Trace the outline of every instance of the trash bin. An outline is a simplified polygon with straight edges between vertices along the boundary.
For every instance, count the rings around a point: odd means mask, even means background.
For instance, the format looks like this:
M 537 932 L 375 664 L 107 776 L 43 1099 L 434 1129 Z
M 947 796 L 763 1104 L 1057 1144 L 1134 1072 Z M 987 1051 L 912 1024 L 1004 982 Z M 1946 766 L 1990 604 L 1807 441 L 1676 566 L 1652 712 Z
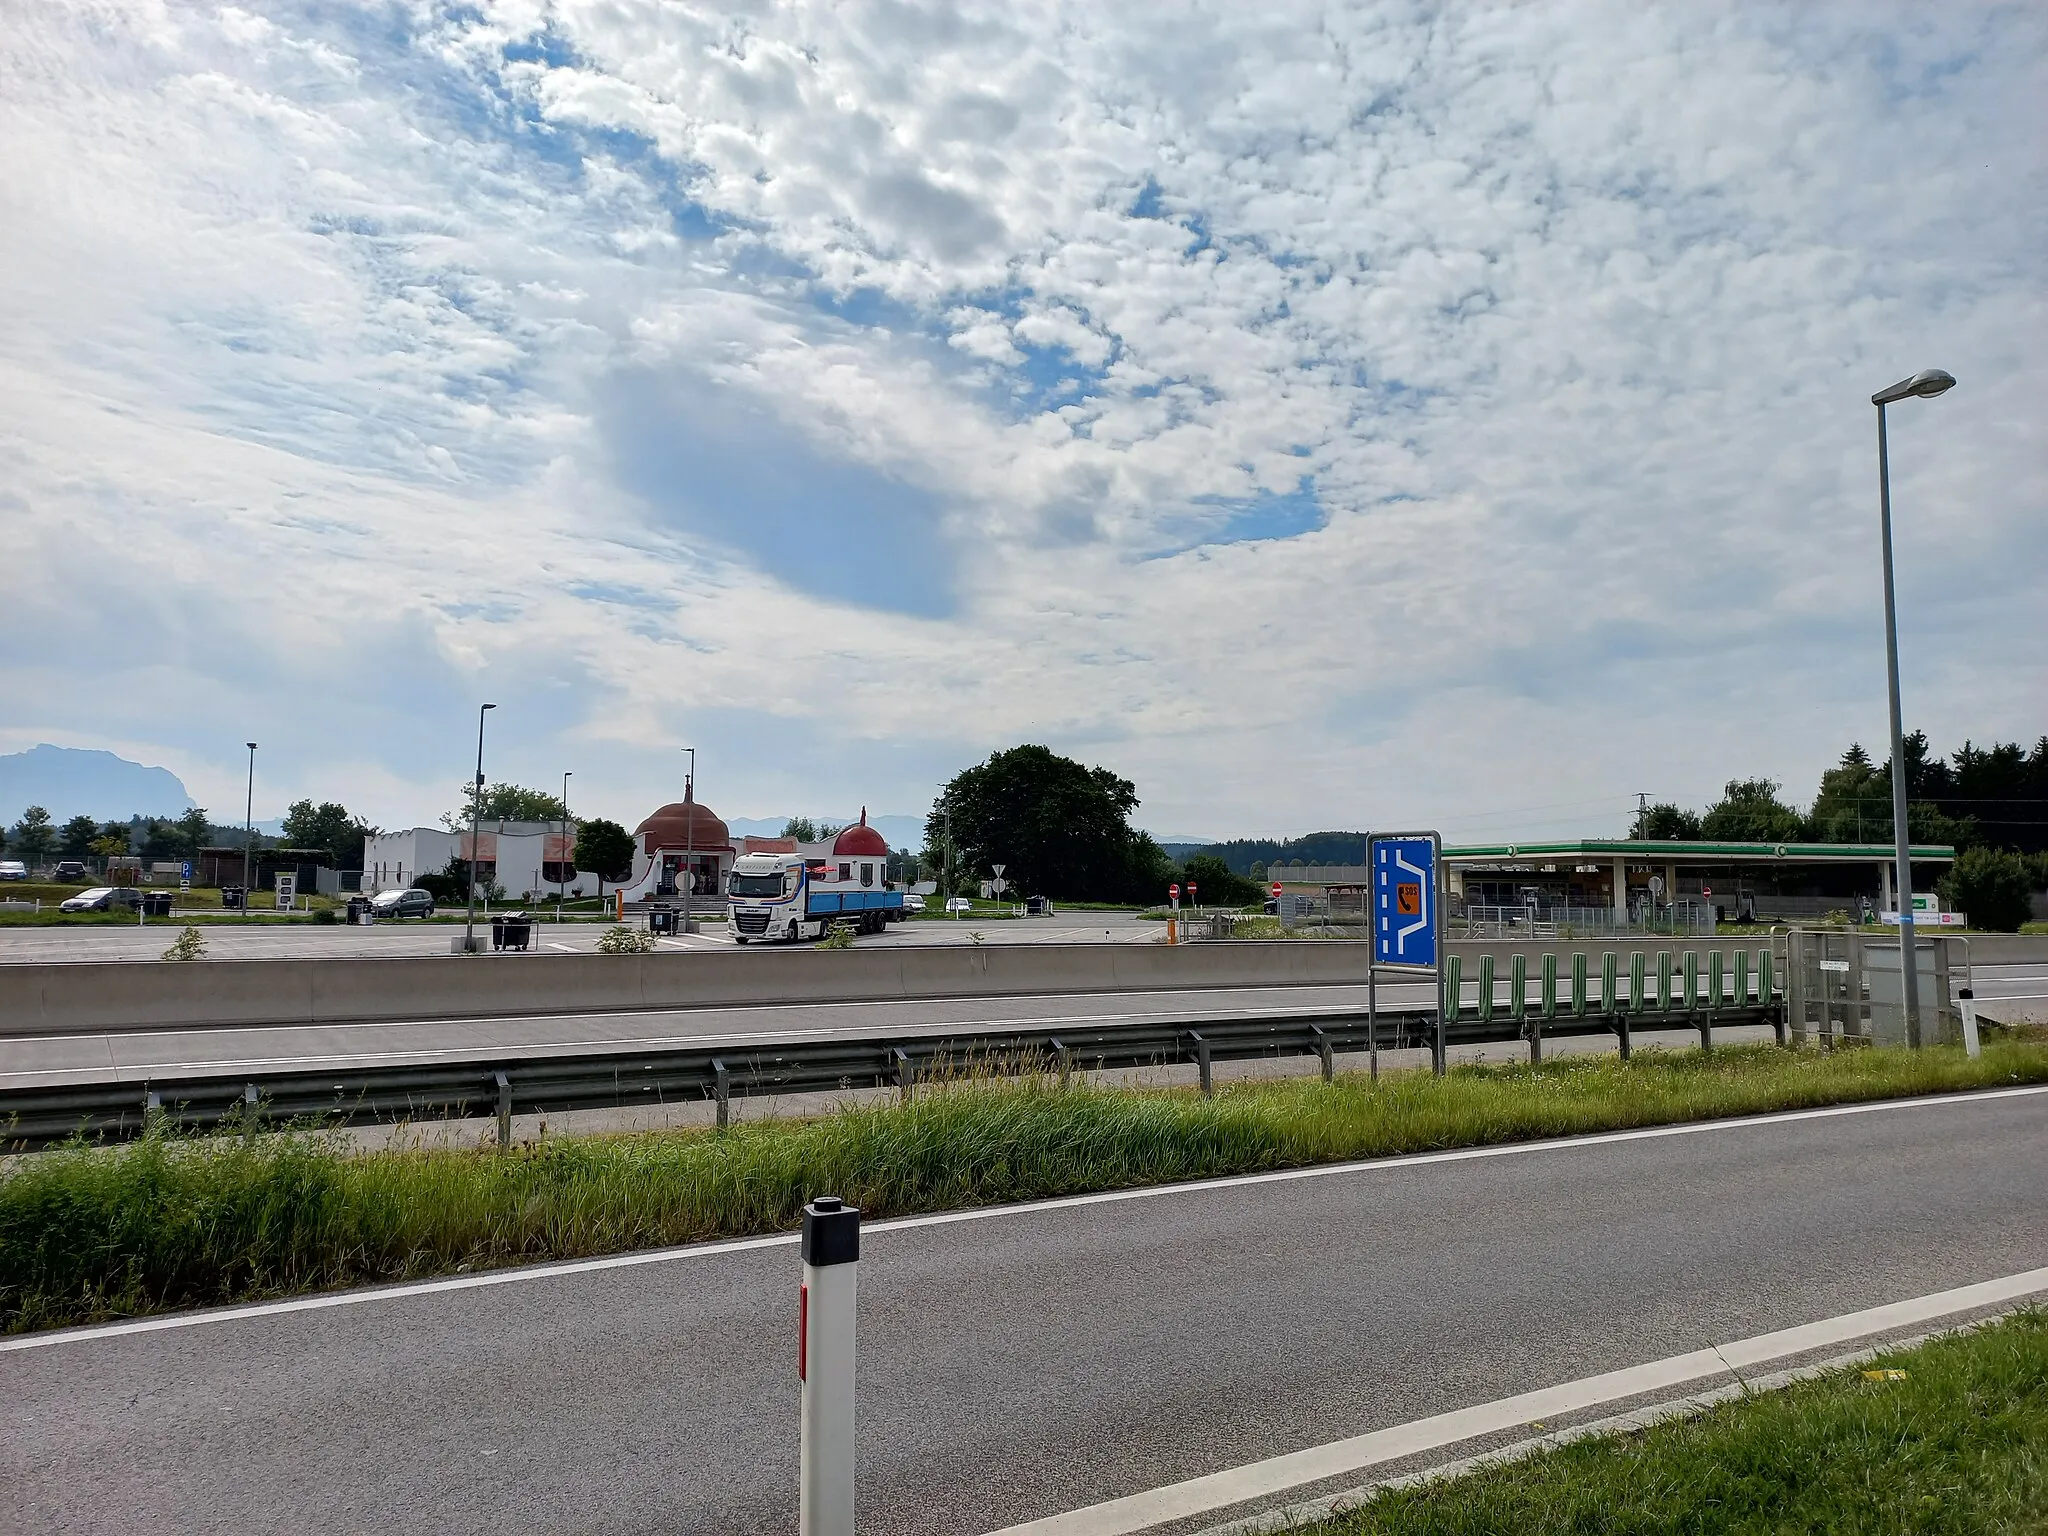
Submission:
M 369 925 L 371 921 L 370 903 L 367 898 L 356 896 L 348 899 L 346 906 L 346 922 L 351 925 Z
M 173 898 L 169 891 L 150 891 L 141 894 L 141 905 L 145 916 L 168 917 L 172 914 Z
M 533 924 L 531 917 L 522 912 L 493 914 L 491 921 L 493 949 L 500 951 L 511 949 L 526 951 L 530 946 Z
M 651 908 L 648 913 L 649 932 L 658 935 L 673 935 L 677 933 L 679 914 L 672 908 Z
M 237 885 L 223 885 L 221 889 L 222 908 L 226 911 L 241 911 L 246 909 L 246 892 L 244 887 Z

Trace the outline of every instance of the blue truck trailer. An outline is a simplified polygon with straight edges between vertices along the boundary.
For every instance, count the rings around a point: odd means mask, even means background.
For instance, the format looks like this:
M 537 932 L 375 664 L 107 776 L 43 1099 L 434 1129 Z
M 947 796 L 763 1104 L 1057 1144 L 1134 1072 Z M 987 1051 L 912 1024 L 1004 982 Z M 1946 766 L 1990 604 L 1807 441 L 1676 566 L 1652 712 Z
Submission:
M 844 923 L 861 933 L 880 933 L 886 924 L 907 917 L 903 891 L 883 885 L 868 886 L 834 880 L 799 856 L 784 854 L 746 854 L 737 859 L 727 877 L 728 929 L 736 943 L 745 944 L 753 940 L 794 942 L 819 938 L 835 923 Z

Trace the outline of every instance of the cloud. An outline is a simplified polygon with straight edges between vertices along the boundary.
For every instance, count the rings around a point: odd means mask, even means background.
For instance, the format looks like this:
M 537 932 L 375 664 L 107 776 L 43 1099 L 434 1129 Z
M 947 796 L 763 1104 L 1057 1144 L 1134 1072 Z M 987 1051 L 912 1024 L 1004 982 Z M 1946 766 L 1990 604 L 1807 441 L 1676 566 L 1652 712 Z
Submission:
M 852 801 L 914 810 L 944 766 L 1028 737 L 1094 756 L 1138 780 L 1149 821 L 1238 831 L 1467 816 L 1556 801 L 1532 776 L 1606 797 L 1554 814 L 1618 826 L 1638 789 L 1695 800 L 1738 771 L 1808 784 L 1848 739 L 1882 733 L 1869 391 L 1933 361 L 1964 388 L 1893 413 L 1908 711 L 1942 740 L 2038 734 L 2048 675 L 2012 637 L 2048 558 L 2039 252 L 2048 236 L 2038 92 L 2048 27 L 2031 9 L 1552 7 L 794 4 L 755 13 L 622 0 L 416 3 L 361 9 L 78 6 L 24 16 L 0 43 L 5 340 L 0 342 L 0 582 L 34 639 L 0 685 L 5 745 L 100 740 L 175 767 L 203 802 L 222 798 L 256 718 L 285 789 L 368 798 L 378 820 L 431 819 L 464 769 L 467 712 L 488 693 L 505 770 L 541 781 L 576 766 L 580 797 L 630 819 L 670 792 L 677 744 L 725 752 L 726 812 Z M 66 628 L 83 595 L 119 625 Z

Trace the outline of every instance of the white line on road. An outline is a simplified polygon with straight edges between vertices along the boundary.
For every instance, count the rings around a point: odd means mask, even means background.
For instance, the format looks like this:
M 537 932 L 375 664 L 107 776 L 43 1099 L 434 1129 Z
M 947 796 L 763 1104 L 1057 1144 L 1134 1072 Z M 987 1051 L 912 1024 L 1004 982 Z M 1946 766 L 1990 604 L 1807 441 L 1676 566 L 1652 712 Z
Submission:
M 2048 1094 L 2048 1084 L 1967 1093 L 1887 1100 L 1797 1111 L 1316 1166 L 1104 1192 L 879 1221 L 864 1226 L 864 1236 L 1153 1198 L 1195 1195 L 1244 1187 L 1356 1174 L 1396 1172 L 1412 1167 L 1550 1152 L 1918 1108 L 1961 1107 Z M 114 1337 L 507 1284 L 516 1284 L 658 1263 L 677 1262 L 796 1243 L 799 1233 L 787 1233 L 540 1265 L 238 1307 L 221 1308 L 1 1339 L 0 1352 L 82 1343 Z
M 1006 1528 L 993 1536 L 1129 1536 L 1158 1526 L 1314 1484 L 1457 1443 L 1719 1375 L 1740 1374 L 1744 1368 L 1990 1306 L 2048 1290 L 2048 1267 L 1846 1314 L 1437 1415 Z

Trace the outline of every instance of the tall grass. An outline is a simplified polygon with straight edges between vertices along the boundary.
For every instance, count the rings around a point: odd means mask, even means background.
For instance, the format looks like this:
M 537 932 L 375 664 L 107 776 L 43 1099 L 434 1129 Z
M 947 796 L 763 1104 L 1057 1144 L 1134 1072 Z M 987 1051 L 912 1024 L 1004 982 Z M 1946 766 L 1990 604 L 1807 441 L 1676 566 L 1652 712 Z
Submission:
M 378 1281 L 789 1228 L 810 1195 L 831 1190 L 879 1217 L 1410 1152 L 2048 1079 L 2048 1044 L 2001 1041 L 1973 1062 L 1956 1050 L 1790 1053 L 1767 1047 L 1512 1066 L 1460 1068 L 1442 1080 L 1423 1074 L 1245 1085 L 1207 1101 L 1187 1091 L 1060 1087 L 1053 1077 L 973 1077 L 923 1090 L 911 1104 L 846 1108 L 816 1119 L 741 1123 L 728 1130 L 549 1139 L 513 1151 L 421 1149 L 361 1154 L 319 1129 L 191 1139 L 157 1132 L 123 1148 L 69 1144 L 21 1159 L 0 1181 L 0 1325 L 12 1331 Z

